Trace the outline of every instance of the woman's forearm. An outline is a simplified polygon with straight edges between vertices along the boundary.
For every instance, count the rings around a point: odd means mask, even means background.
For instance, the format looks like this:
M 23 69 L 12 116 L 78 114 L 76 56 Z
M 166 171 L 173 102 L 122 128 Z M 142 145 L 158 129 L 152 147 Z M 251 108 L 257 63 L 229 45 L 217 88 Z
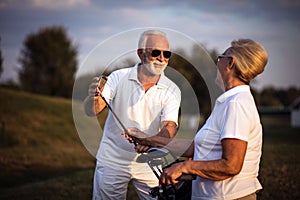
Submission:
M 186 161 L 185 165 L 186 165 L 184 172 L 183 173 L 196 175 L 204 178 L 217 181 L 224 180 L 238 174 L 238 171 L 234 171 L 226 162 L 226 160 L 222 159 L 218 160 L 212 161 L 193 161 L 195 160 Z

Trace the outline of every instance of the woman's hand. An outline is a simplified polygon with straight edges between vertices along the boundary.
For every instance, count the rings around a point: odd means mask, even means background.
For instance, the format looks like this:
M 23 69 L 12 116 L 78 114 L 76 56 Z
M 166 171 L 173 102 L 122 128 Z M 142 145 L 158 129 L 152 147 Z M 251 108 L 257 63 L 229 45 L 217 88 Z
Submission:
M 181 163 L 176 163 L 167 168 L 165 168 L 159 179 L 161 184 L 167 185 L 174 184 L 178 183 L 180 181 L 178 180 L 183 174 L 183 170 L 185 166 L 185 162 L 179 162 Z

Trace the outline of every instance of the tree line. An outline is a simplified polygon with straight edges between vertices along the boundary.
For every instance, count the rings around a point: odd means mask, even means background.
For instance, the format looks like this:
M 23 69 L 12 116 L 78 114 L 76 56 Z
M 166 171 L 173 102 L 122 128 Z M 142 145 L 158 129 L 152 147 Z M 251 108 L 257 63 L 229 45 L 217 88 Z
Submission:
M 6 84 L 29 92 L 53 96 L 59 96 L 68 98 L 72 97 L 72 93 L 75 80 L 75 75 L 78 65 L 77 57 L 78 51 L 78 46 L 73 44 L 67 33 L 66 29 L 62 26 L 51 26 L 39 29 L 37 32 L 28 34 L 23 43 L 18 60 L 21 66 L 18 72 L 19 78 L 19 83 L 12 83 Z M 195 93 L 198 101 L 200 110 L 209 115 L 211 105 L 209 88 L 211 84 L 206 82 L 210 81 L 214 81 L 216 74 L 216 67 L 211 67 L 215 64 L 218 53 L 215 49 L 209 50 L 205 50 L 199 45 L 195 45 L 189 55 L 184 49 L 178 49 L 174 51 L 170 59 L 169 65 L 173 70 L 166 71 L 166 74 L 180 86 L 182 91 L 186 91 L 191 87 Z M 258 92 L 252 89 L 256 102 L 260 106 L 289 107 L 294 100 L 300 96 L 300 88 L 293 87 L 285 89 L 281 89 L 269 87 Z M 92 74 L 87 74 L 82 77 L 77 78 L 82 85 L 80 89 L 82 91 L 77 99 L 83 99 L 87 93 L 87 89 L 91 79 Z M 135 62 L 131 60 L 124 60 L 122 65 L 117 66 L 120 68 L 132 66 Z M 3 70 L 3 58 L 0 47 L 0 76 Z M 191 98 L 192 93 L 187 93 L 182 97 L 187 98 Z M 193 112 L 193 107 L 189 105 L 185 106 Z M 201 66 L 201 71 L 195 65 Z M 104 73 L 109 74 L 110 70 Z M 1 46 L 1 36 L 0 38 L 0 44 Z M 215 92 L 220 94 L 220 91 Z

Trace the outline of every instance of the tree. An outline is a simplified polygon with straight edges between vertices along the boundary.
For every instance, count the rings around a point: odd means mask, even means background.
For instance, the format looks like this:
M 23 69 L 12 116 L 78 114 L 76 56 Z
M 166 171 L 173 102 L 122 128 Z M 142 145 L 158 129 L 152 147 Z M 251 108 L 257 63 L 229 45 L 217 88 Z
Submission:
M 275 95 L 277 90 L 273 87 L 267 87 L 262 90 L 260 94 L 260 100 L 258 104 L 261 106 L 268 106 L 279 107 L 283 107 L 283 105 L 280 101 Z
M 222 93 L 215 83 L 216 72 L 216 68 L 213 61 L 217 56 L 217 51 L 214 49 L 208 51 L 198 45 L 194 45 L 191 50 L 192 54 L 188 54 L 184 49 L 178 49 L 173 52 L 168 65 L 177 71 L 188 80 L 189 84 L 192 88 L 194 92 L 197 97 L 199 107 L 201 112 L 205 118 L 209 116 L 213 105 L 211 105 L 211 98 L 215 98 L 210 92 L 208 87 L 212 86 L 215 88 L 209 88 L 215 90 L 217 95 L 218 94 Z M 187 101 L 183 99 L 191 99 L 194 94 L 190 92 L 187 93 L 184 91 L 190 87 L 182 82 L 180 82 L 180 77 L 176 77 L 167 73 L 169 72 L 166 69 L 166 73 L 181 89 L 182 95 L 183 97 L 182 104 L 188 104 L 185 106 L 188 110 L 186 111 L 191 114 L 195 112 L 195 108 L 190 105 L 190 101 Z
M 2 65 L 3 61 L 1 47 L 0 50 L 0 77 L 3 71 L 3 66 Z M 0 38 L 0 45 L 1 43 L 1 36 Z
M 195 95 L 196 96 L 201 113 L 205 118 L 208 117 L 212 109 L 211 100 L 214 100 L 211 95 L 208 87 L 213 85 L 216 92 L 216 94 L 221 94 L 221 91 L 215 83 L 216 71 L 217 69 L 214 63 L 215 58 L 217 58 L 218 52 L 214 49 L 206 51 L 198 45 L 194 45 L 191 50 L 192 54 L 187 53 L 190 49 L 182 48 L 174 49 L 168 65 L 165 71 L 165 74 L 180 87 L 182 96 L 181 107 L 185 109 L 183 114 L 198 114 L 195 108 L 196 104 L 191 106 L 191 99 L 193 103 Z M 76 79 L 76 90 L 73 97 L 79 100 L 83 100 L 87 94 L 88 87 L 92 78 L 95 74 L 86 74 Z M 109 75 L 112 71 L 134 65 L 136 61 L 126 58 L 117 62 L 112 66 L 106 69 L 102 74 Z M 99 66 L 99 69 L 103 69 L 103 66 Z M 101 72 L 96 72 L 97 76 Z M 205 81 L 203 77 L 206 77 Z
M 77 69 L 77 47 L 73 45 L 67 35 L 64 27 L 60 26 L 53 26 L 40 29 L 37 33 L 32 33 L 27 36 L 24 42 L 19 59 L 19 63 L 23 66 L 19 72 L 19 77 L 22 89 L 30 92 L 44 94 L 54 96 L 71 97 L 74 81 L 75 73 Z

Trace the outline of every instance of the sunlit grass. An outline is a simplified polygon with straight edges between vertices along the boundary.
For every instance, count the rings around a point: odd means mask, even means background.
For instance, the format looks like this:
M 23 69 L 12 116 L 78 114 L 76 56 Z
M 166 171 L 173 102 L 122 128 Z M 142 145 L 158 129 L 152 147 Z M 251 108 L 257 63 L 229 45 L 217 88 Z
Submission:
M 0 102 L 0 120 L 3 127 L 0 134 L 0 186 L 17 185 L 26 181 L 27 179 L 32 181 L 56 172 L 72 169 L 92 168 L 94 165 L 94 159 L 87 151 L 82 144 L 78 136 L 74 125 L 71 108 L 71 100 L 60 98 L 53 98 L 25 93 L 18 91 L 17 93 L 11 90 L 0 89 L 0 93 L 1 97 Z
M 85 148 L 77 133 L 72 116 L 72 104 L 70 99 L 54 98 L 2 89 L 0 87 L 0 123 L 5 122 L 5 130 L 0 130 L 0 199 L 90 199 L 92 192 L 93 174 L 95 163 L 95 159 Z M 259 179 L 263 186 L 263 190 L 258 193 L 258 199 L 300 199 L 299 188 L 300 160 L 298 156 L 300 149 L 300 128 L 290 128 L 290 121 L 289 116 L 262 116 L 262 120 L 264 131 L 263 151 Z M 128 199 L 132 200 L 137 199 L 136 193 L 130 183 L 128 195 Z M 80 126 L 89 131 L 92 126 L 89 121 L 84 121 Z M 189 132 L 183 133 L 184 137 L 192 137 L 194 133 Z M 102 127 L 105 115 L 98 118 Z

